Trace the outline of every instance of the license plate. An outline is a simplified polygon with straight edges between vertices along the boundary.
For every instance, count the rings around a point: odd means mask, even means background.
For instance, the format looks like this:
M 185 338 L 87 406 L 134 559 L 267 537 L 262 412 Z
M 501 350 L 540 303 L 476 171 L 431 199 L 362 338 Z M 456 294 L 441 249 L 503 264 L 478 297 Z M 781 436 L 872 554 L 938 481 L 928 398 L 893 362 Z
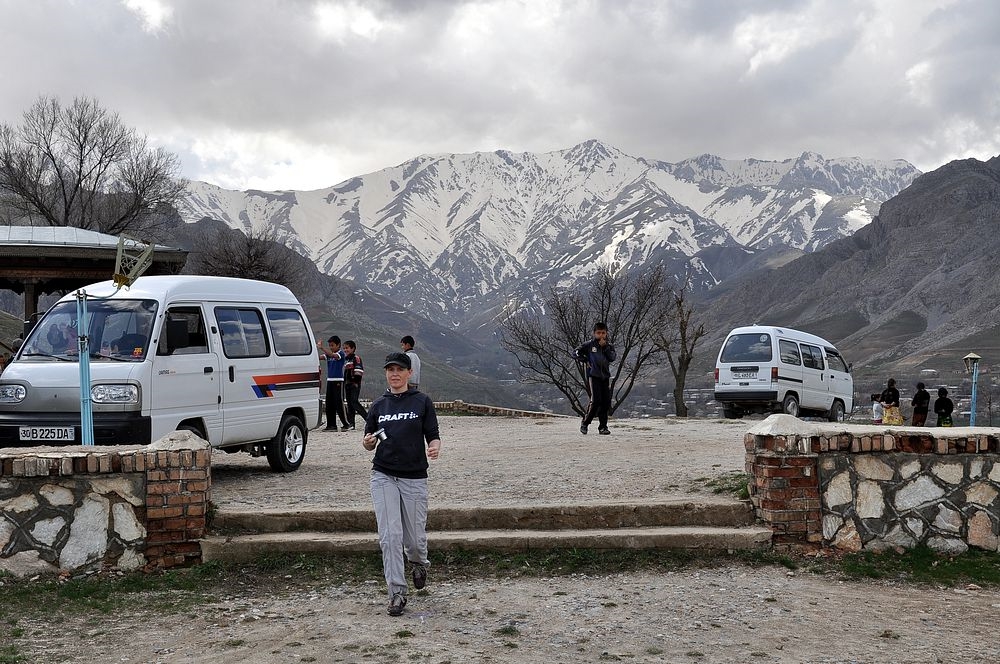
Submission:
M 757 372 L 733 372 L 731 376 L 735 379 L 753 379 L 757 377 Z
M 20 441 L 55 441 L 60 442 L 71 441 L 75 440 L 74 427 L 19 427 Z

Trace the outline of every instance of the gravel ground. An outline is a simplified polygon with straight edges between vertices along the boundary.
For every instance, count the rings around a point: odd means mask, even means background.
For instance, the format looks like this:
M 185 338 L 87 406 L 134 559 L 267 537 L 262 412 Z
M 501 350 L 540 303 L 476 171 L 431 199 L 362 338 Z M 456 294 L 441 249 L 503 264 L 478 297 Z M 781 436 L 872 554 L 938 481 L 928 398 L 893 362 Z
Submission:
M 446 506 L 575 503 L 613 499 L 639 500 L 692 495 L 704 490 L 704 479 L 744 470 L 743 436 L 749 425 L 741 421 L 657 419 L 612 421 L 612 436 L 599 436 L 594 425 L 588 435 L 580 435 L 578 418 L 523 419 L 519 418 L 444 416 L 440 418 L 442 445 L 441 459 L 431 463 L 429 481 L 432 506 Z M 288 474 L 271 473 L 264 459 L 220 452 L 214 453 L 212 499 L 222 510 L 273 509 L 319 509 L 335 507 L 368 507 L 371 503 L 368 487 L 371 453 L 362 449 L 360 432 L 333 432 L 311 431 L 305 459 L 299 470 Z
M 45 620 L 24 617 L 17 650 L 31 662 L 190 662 L 213 663 L 318 662 L 429 662 L 437 664 L 511 662 L 998 662 L 1000 647 L 989 629 L 980 627 L 1000 609 L 1000 593 L 993 589 L 844 580 L 808 572 L 725 563 L 717 566 L 670 572 L 641 571 L 598 575 L 469 578 L 432 566 L 427 589 L 413 596 L 402 618 L 387 617 L 382 580 L 302 582 L 292 574 L 261 587 L 235 585 L 226 596 L 167 614 L 146 611 L 112 616 L 88 612 L 65 618 L 56 630 Z M 705 478 L 743 470 L 742 436 L 752 422 L 660 420 L 614 421 L 612 436 L 580 435 L 576 419 L 516 420 L 501 418 L 447 417 L 442 418 L 443 453 L 431 469 L 431 505 L 496 505 L 705 495 Z M 359 433 L 313 432 L 303 468 L 286 476 L 268 472 L 265 460 L 218 453 L 213 460 L 213 500 L 223 509 L 309 509 L 368 505 L 369 454 L 361 449 Z

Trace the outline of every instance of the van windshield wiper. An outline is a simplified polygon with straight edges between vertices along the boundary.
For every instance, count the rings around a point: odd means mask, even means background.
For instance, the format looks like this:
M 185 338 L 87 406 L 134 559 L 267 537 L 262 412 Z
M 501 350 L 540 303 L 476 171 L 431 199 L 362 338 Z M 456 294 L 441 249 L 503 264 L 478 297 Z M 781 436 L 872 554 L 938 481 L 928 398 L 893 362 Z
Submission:
M 122 362 L 133 362 L 135 358 L 128 356 L 124 356 L 108 355 L 97 353 L 91 353 L 90 356 L 93 359 L 105 359 L 113 361 Z
M 21 357 L 45 357 L 57 359 L 61 361 L 72 362 L 70 361 L 74 361 L 68 357 L 64 356 L 41 352 L 25 352 L 27 353 L 22 353 Z

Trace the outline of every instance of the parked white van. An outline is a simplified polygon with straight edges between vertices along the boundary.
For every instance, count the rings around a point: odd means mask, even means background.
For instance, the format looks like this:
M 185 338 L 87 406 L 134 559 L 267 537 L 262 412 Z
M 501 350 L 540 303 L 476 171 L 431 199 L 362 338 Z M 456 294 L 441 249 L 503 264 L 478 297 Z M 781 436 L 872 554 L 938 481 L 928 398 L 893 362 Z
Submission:
M 111 281 L 86 286 L 94 440 L 95 444 L 147 444 L 174 430 L 190 430 L 226 452 L 248 451 L 255 456 L 265 455 L 272 469 L 282 472 L 297 470 L 304 457 L 308 434 L 307 423 L 319 420 L 319 360 L 307 316 L 293 294 L 284 286 L 251 280 L 201 276 L 151 276 L 138 278 L 130 288 L 118 290 Z M 63 297 L 39 320 L 0 379 L 0 447 L 82 443 L 77 301 L 75 293 Z
M 732 329 L 721 348 L 715 370 L 715 400 L 722 402 L 725 418 L 739 418 L 745 413 L 783 412 L 797 417 L 801 414 L 815 414 L 828 417 L 830 421 L 841 421 L 853 407 L 853 378 L 848 365 L 833 344 L 817 336 L 793 329 L 768 326 L 749 326 Z

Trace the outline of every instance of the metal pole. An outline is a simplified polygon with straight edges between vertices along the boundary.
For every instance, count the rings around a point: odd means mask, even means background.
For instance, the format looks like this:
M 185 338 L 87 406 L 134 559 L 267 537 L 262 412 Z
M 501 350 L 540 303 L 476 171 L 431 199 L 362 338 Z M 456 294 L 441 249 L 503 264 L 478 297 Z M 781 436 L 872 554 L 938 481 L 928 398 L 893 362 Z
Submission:
M 973 370 L 970 412 L 969 426 L 975 426 L 976 417 L 977 399 L 978 366 L 979 361 L 973 361 L 972 370 Z
M 89 327 L 87 311 L 87 293 L 81 288 L 77 293 L 78 359 L 79 363 L 80 383 L 81 441 L 83 446 L 94 446 L 92 407 L 91 398 L 90 358 L 88 334 Z

